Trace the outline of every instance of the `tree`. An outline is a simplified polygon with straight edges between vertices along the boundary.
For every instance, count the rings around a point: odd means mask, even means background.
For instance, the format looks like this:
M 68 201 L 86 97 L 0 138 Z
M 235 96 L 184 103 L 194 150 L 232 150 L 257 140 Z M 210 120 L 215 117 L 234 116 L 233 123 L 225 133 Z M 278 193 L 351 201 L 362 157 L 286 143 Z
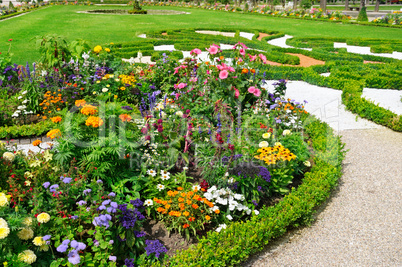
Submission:
M 323 12 L 327 12 L 326 11 L 327 0 L 320 0 L 320 8 L 321 8 Z M 365 0 L 361 0 L 363 1 Z
M 348 11 L 349 7 L 349 0 L 345 0 L 345 11 Z
M 378 0 L 376 0 L 375 11 L 376 12 L 380 11 L 379 10 L 380 1 Z

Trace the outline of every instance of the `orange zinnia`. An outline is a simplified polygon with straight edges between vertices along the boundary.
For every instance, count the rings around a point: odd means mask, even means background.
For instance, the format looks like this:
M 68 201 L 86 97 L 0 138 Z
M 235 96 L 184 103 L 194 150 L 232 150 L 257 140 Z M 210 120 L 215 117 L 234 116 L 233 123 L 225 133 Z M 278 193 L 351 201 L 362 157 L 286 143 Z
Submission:
M 33 141 L 32 145 L 34 146 L 38 146 L 41 142 L 41 140 L 36 140 L 34 141 Z
M 208 215 L 206 215 L 205 218 L 206 220 L 210 220 L 212 218 Z
M 53 123 L 57 123 L 61 121 L 63 119 L 59 116 L 54 117 L 50 118 Z
M 80 107 L 85 105 L 86 103 L 86 101 L 84 100 L 76 100 L 75 102 L 75 106 Z
M 130 119 L 132 119 L 130 115 L 126 114 L 122 114 L 118 116 L 120 117 L 119 118 L 124 122 L 128 122 L 132 120 Z
M 183 225 L 183 228 L 188 228 L 190 225 L 186 223 L 186 224 Z

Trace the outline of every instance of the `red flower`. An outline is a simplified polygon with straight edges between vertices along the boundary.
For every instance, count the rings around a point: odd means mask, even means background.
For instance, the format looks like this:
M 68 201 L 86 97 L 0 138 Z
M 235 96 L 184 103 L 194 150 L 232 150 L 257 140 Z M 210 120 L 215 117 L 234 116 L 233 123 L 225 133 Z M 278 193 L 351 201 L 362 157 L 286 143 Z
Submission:
M 233 151 L 235 147 L 234 146 L 233 144 L 229 144 L 228 147 L 231 151 Z
M 10 42 L 14 39 L 10 39 L 7 41 L 11 41 Z

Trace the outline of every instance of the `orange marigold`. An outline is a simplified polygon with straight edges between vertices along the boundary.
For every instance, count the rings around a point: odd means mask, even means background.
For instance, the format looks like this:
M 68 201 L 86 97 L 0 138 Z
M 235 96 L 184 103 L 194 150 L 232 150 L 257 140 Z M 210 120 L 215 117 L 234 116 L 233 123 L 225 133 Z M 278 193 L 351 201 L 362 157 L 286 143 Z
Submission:
M 217 208 L 215 211 L 216 214 L 219 214 L 220 212 L 219 208 L 218 210 Z
M 212 218 L 208 215 L 206 215 L 205 218 L 206 220 L 210 220 Z
M 80 112 L 85 115 L 93 115 L 97 113 L 97 108 L 95 106 L 89 105 L 85 105 L 81 110 Z
M 161 212 L 165 211 L 165 209 L 161 207 L 158 207 L 157 210 L 157 212 Z
M 75 106 L 79 107 L 83 107 L 86 103 L 86 101 L 84 100 L 76 100 L 75 102 Z
M 190 217 L 189 220 L 191 222 L 195 220 L 195 218 L 194 217 Z
M 124 122 L 128 122 L 132 120 L 130 119 L 132 119 L 130 115 L 126 114 L 122 114 L 118 116 L 120 117 L 119 118 Z
M 62 118 L 59 116 L 55 116 L 57 117 L 53 117 L 49 119 L 54 123 L 56 123 L 61 122 Z
M 93 116 L 90 116 L 86 121 L 86 126 L 91 126 L 95 128 L 98 128 L 99 126 L 103 125 L 104 122 L 103 121 L 101 118 Z
M 182 187 L 178 187 L 177 190 L 180 191 L 184 189 Z
M 192 206 L 195 210 L 196 209 L 199 207 L 197 204 L 192 204 Z
M 179 203 L 180 202 L 184 202 L 184 198 L 178 198 Z
M 61 136 L 61 131 L 58 129 L 52 129 L 54 130 L 50 130 L 47 134 L 47 138 L 48 137 L 52 139 L 57 138 Z
M 33 147 L 34 146 L 39 146 L 37 145 L 41 144 L 41 140 L 36 140 L 32 142 Z
M 188 211 L 184 211 L 186 212 L 183 212 L 183 215 L 187 217 L 187 215 L 188 217 L 190 213 Z
M 186 224 L 183 225 L 183 227 L 184 229 L 189 227 L 190 225 L 186 223 Z

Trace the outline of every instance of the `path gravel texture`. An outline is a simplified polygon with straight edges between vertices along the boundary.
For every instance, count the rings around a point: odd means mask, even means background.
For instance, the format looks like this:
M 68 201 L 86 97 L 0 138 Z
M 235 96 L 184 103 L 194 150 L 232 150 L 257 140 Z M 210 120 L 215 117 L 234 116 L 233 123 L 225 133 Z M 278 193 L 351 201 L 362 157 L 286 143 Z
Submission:
M 342 139 L 349 151 L 344 162 L 344 173 L 340 180 L 339 186 L 327 204 L 323 206 L 312 226 L 293 231 L 282 238 L 273 242 L 261 253 L 252 257 L 249 261 L 245 262 L 243 266 L 263 267 L 268 266 L 402 266 L 402 195 L 402 160 L 401 156 L 402 140 L 402 134 L 383 127 L 379 129 L 341 130 Z

